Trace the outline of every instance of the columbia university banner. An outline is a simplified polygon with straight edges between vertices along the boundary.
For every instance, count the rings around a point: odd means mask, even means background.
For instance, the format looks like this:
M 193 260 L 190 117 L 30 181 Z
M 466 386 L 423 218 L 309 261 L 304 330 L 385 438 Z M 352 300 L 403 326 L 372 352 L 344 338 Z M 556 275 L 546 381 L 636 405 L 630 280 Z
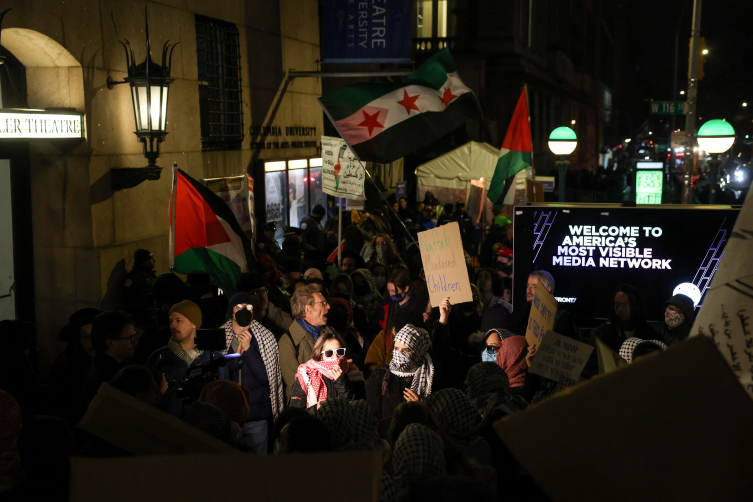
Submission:
M 411 0 L 325 0 L 324 17 L 324 63 L 411 63 Z

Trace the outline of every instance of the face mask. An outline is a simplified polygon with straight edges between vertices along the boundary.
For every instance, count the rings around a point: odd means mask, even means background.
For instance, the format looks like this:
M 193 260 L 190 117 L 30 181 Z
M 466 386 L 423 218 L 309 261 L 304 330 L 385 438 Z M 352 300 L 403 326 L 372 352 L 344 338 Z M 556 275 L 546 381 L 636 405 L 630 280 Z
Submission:
M 367 295 L 370 291 L 370 287 L 366 284 L 362 284 L 364 285 L 354 285 L 354 292 L 356 296 L 363 296 Z
M 384 257 L 384 247 L 380 246 L 377 246 L 376 249 L 377 257 L 381 259 L 382 258 Z
M 250 325 L 252 321 L 252 312 L 245 308 L 235 313 L 235 320 L 237 324 L 241 327 L 246 327 Z
M 403 373 L 414 373 L 418 366 L 418 362 L 412 357 L 405 352 L 394 350 L 392 358 L 389 365 L 391 371 L 396 374 Z
M 482 362 L 496 362 L 496 355 L 498 355 L 494 353 L 490 353 L 485 349 L 484 349 L 481 354 L 482 358 Z
M 390 298 L 392 302 L 396 302 L 398 303 L 403 301 L 404 299 L 404 295 L 400 294 L 396 295 L 390 295 Z
M 382 276 L 376 276 L 378 277 L 374 277 L 375 288 L 380 289 L 380 290 L 385 287 L 386 283 L 386 277 Z
M 683 320 L 678 312 L 672 311 L 665 313 L 665 321 L 669 328 L 674 328 L 682 324 Z

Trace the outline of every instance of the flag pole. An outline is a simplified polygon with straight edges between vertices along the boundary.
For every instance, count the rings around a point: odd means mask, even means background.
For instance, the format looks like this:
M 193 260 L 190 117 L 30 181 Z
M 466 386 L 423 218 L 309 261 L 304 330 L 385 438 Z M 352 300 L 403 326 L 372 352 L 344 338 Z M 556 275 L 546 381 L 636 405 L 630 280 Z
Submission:
M 169 270 L 174 271 L 174 257 L 175 221 L 177 188 L 177 162 L 174 162 L 172 169 L 172 183 L 169 222 Z
M 526 97 L 526 108 L 528 112 L 528 119 L 529 135 L 530 133 L 530 116 L 531 112 L 529 104 L 529 98 L 527 84 L 524 84 L 524 88 Z M 536 175 L 534 165 L 534 152 L 532 147 L 531 150 L 531 158 L 532 178 L 535 183 Z
M 342 209 L 342 204 L 345 198 L 340 197 L 338 201 L 339 214 L 338 221 L 338 238 L 337 242 L 338 242 L 337 248 L 338 258 L 338 269 L 341 270 L 342 268 L 342 220 L 343 216 Z
M 395 215 L 407 234 L 414 243 L 420 249 L 418 242 L 414 239 L 412 235 L 408 230 L 404 223 L 399 216 L 394 210 L 391 205 L 384 197 L 368 171 L 362 161 L 361 162 L 359 158 L 359 162 L 368 176 L 369 181 L 371 181 L 374 186 L 379 194 L 381 199 L 384 201 L 390 211 Z

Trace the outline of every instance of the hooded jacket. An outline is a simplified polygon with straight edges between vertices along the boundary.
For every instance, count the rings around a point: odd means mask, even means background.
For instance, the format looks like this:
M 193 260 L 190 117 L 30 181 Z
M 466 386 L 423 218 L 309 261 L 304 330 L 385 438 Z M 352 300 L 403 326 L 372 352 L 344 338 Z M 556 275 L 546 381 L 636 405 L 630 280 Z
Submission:
M 671 346 L 684 340 L 688 337 L 692 328 L 695 317 L 695 308 L 692 298 L 682 294 L 676 294 L 664 303 L 663 307 L 661 331 L 664 341 L 667 346 Z M 684 322 L 674 329 L 670 330 L 663 318 L 663 315 L 668 305 L 673 305 L 680 309 L 684 316 Z

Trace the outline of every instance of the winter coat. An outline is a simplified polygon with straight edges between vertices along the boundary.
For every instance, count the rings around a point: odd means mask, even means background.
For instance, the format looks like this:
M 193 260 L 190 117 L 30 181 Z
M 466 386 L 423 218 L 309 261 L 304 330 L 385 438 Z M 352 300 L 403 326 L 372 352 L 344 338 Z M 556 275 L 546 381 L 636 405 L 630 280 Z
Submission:
M 452 329 L 450 321 L 446 325 L 436 322 L 432 334 L 432 354 L 435 370 L 432 393 L 447 388 L 454 388 L 465 390 L 465 382 L 468 371 L 475 364 L 481 362 L 481 352 L 473 350 L 468 340 L 470 333 L 465 334 L 465 340 L 460 344 Z
M 284 403 L 288 403 L 292 394 L 293 385 L 296 379 L 295 376 L 299 366 L 311 359 L 311 356 L 315 342 L 314 338 L 295 320 L 278 341 L 279 351 L 279 360 L 282 377 L 285 389 L 284 399 Z M 329 332 L 333 332 L 332 328 L 325 326 L 321 333 Z
M 387 329 L 388 320 L 391 314 L 390 311 L 393 310 L 392 315 L 395 314 L 394 310 L 403 307 L 412 306 L 416 306 L 418 303 L 414 295 L 411 294 L 408 298 L 408 301 L 403 305 L 399 305 L 398 302 L 393 302 L 389 296 L 382 300 L 373 317 L 371 323 L 372 331 L 377 334 L 379 331 Z
M 390 373 L 389 366 L 385 365 L 377 368 L 372 372 L 366 383 L 366 400 L 378 419 L 383 419 L 392 417 L 398 405 L 405 401 L 404 394 L 404 390 L 410 388 L 411 382 L 411 378 L 405 379 Z
M 618 325 L 609 321 L 593 329 L 589 335 L 588 344 L 596 348 L 596 336 L 606 345 L 617 353 L 627 338 Z M 664 341 L 662 335 L 651 327 L 648 323 L 644 322 L 637 325 L 632 336 L 644 340 L 655 340 Z M 598 350 L 593 350 L 590 356 L 583 373 L 586 376 L 591 376 L 599 373 L 598 366 Z
M 327 389 L 327 401 L 337 399 L 344 399 L 348 401 L 352 401 L 356 398 L 350 380 L 344 372 L 339 379 L 334 380 L 322 375 L 322 379 Z M 290 402 L 290 406 L 296 408 L 304 409 L 313 416 L 316 416 L 317 406 L 315 405 L 307 408 L 307 390 L 301 387 L 300 379 L 296 378 L 292 391 Z
M 259 320 L 259 323 L 271 332 L 279 342 L 280 339 L 289 328 L 293 321 L 292 316 L 269 301 L 268 306 L 267 315 L 263 320 Z
M 364 376 L 368 379 L 371 373 L 378 367 L 384 365 L 389 365 L 392 358 L 392 354 L 394 342 L 394 333 L 392 329 L 386 331 L 382 329 L 374 339 L 369 348 L 364 363 Z
M 123 363 L 106 354 L 98 352 L 95 356 L 91 366 L 88 371 L 81 390 L 79 402 L 81 417 L 85 413 L 90 403 L 97 393 L 102 384 L 109 381 L 124 367 Z
M 185 378 L 189 365 L 172 351 L 168 345 L 154 352 L 149 358 L 147 365 L 157 377 L 157 381 L 161 380 L 161 375 L 164 374 L 169 385 L 158 404 L 158 408 L 180 419 L 186 397 L 179 397 L 177 389 Z M 216 360 L 224 356 L 219 352 L 214 352 L 204 351 L 191 362 L 191 368 L 209 361 L 212 354 Z M 218 371 L 220 379 L 229 379 L 229 372 L 227 367 L 220 367 Z M 191 397 L 199 398 L 198 395 Z
M 269 380 L 267 370 L 261 355 L 257 337 L 252 337 L 250 348 L 242 353 L 241 357 L 228 365 L 231 381 L 238 383 L 249 391 L 248 398 L 249 410 L 247 421 L 271 420 L 273 414 L 271 402 Z M 236 351 L 231 347 L 227 353 L 231 354 Z

